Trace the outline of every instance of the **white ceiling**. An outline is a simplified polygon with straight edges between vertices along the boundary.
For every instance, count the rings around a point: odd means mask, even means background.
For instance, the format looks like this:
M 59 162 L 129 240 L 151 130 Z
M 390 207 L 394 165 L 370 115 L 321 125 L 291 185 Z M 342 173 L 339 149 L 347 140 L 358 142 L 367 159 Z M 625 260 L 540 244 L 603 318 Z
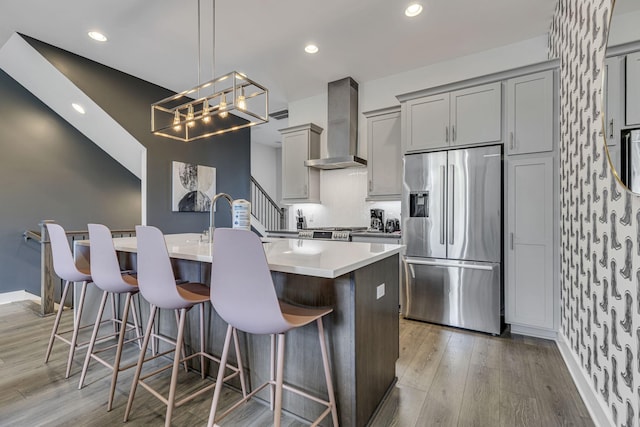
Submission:
M 360 83 L 454 58 L 536 37 L 548 32 L 557 0 L 420 0 L 426 10 L 416 18 L 407 18 L 403 13 L 410 0 L 216 0 L 215 63 L 217 76 L 236 69 L 270 89 L 270 112 L 287 108 L 288 102 L 325 92 L 327 82 L 351 75 Z M 0 7 L 0 46 L 16 31 L 176 91 L 192 87 L 198 83 L 197 16 L 197 0 L 111 0 L 107 1 L 75 0 L 2 0 Z M 89 30 L 99 30 L 109 37 L 108 43 L 98 44 L 85 36 Z M 307 42 L 315 42 L 321 50 L 315 55 L 306 54 L 303 49 Z M 212 55 L 208 51 L 201 55 L 203 62 Z

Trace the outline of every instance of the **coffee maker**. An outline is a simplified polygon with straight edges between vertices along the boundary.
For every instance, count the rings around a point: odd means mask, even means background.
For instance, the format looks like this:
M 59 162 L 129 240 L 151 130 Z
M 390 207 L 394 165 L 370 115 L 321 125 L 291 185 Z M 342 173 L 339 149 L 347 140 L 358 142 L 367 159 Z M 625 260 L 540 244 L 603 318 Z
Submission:
M 370 231 L 377 231 L 384 232 L 384 209 L 370 209 L 371 222 L 370 223 Z
M 307 228 L 306 219 L 301 209 L 297 209 L 296 223 L 296 227 L 298 230 L 305 229 Z

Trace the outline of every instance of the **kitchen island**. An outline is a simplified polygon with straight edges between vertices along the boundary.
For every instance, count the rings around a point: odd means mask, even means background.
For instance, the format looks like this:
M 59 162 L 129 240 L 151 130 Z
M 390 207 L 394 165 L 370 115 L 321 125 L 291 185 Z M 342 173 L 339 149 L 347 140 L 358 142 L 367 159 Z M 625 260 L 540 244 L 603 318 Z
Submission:
M 324 320 L 340 421 L 343 426 L 363 426 L 367 423 L 395 380 L 395 363 L 399 355 L 398 276 L 399 256 L 402 246 L 376 243 L 359 243 L 275 238 L 263 240 L 267 259 L 279 298 L 289 303 L 313 306 L 332 306 L 335 310 Z M 300 387 L 319 397 L 327 396 L 315 325 L 289 332 L 285 358 L 285 381 Z M 209 283 L 211 264 L 211 245 L 202 241 L 199 234 L 165 235 L 176 276 L 182 279 Z M 240 335 L 244 363 L 252 385 L 262 384 L 269 374 L 269 337 Z M 321 405 L 286 392 L 283 396 L 283 408 L 307 419 L 315 419 L 323 409 Z M 210 306 L 207 339 L 209 350 L 218 356 L 221 352 L 226 325 Z M 115 249 L 120 252 L 123 267 L 135 269 L 136 238 L 114 238 Z M 196 312 L 190 314 L 185 342 L 188 350 L 197 346 L 199 334 Z M 75 244 L 76 259 L 80 263 L 89 261 L 88 241 L 82 241 Z M 171 312 L 162 319 L 161 328 L 169 334 L 175 333 L 175 323 Z M 207 373 L 214 374 L 216 367 L 205 366 Z M 269 395 L 265 389 L 260 396 L 267 401 Z M 194 358 L 194 368 L 199 369 L 198 361 Z

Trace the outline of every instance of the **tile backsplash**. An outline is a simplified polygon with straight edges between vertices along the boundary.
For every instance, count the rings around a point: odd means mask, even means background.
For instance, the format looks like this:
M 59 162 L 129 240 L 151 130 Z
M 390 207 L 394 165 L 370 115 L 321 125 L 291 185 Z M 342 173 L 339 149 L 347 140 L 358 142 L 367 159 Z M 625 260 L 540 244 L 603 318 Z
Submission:
M 359 226 L 368 227 L 370 223 L 370 214 L 369 209 L 374 208 L 384 209 L 386 218 L 400 218 L 400 201 L 384 202 L 366 202 L 367 186 L 367 168 L 348 168 L 335 170 L 321 170 L 321 198 L 322 204 L 294 204 L 289 207 L 288 229 L 295 229 L 295 216 L 298 209 L 302 210 L 307 222 L 307 227 Z

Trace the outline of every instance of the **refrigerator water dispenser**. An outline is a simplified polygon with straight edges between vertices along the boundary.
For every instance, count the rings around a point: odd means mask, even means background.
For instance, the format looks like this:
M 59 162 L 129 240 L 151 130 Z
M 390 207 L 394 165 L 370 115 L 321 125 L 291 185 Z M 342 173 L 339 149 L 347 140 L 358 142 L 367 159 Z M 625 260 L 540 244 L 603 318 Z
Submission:
M 409 215 L 411 217 L 429 217 L 429 192 L 411 192 L 409 196 L 410 197 L 409 204 L 410 204 Z

